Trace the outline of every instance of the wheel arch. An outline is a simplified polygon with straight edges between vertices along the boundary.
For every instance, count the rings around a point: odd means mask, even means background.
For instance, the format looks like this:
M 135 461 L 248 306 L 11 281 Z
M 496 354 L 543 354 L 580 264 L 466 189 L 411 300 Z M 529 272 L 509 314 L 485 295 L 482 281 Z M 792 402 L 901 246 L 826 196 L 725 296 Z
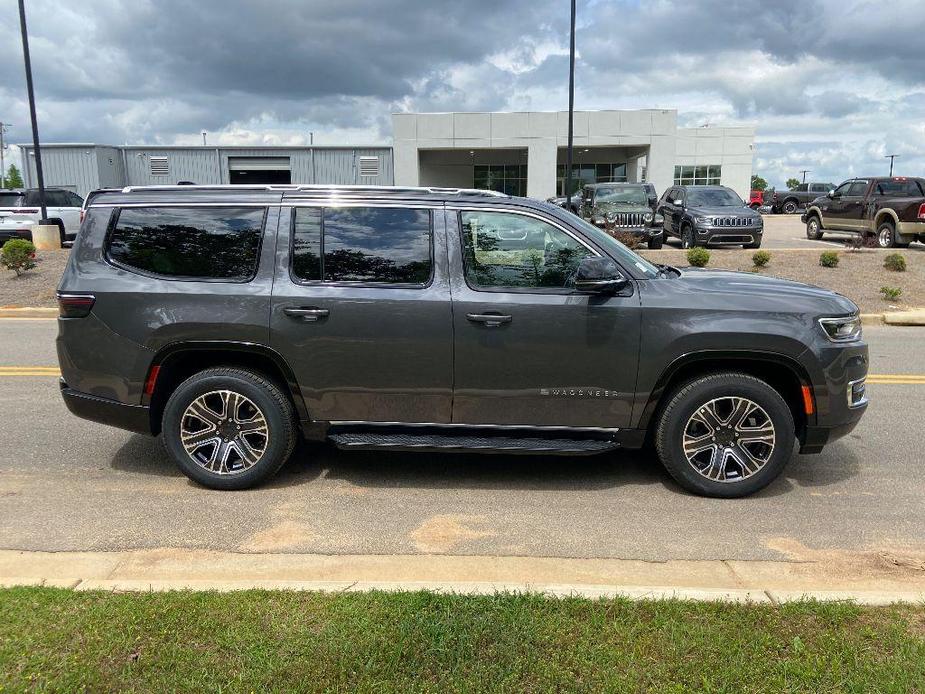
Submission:
M 301 422 L 307 422 L 309 417 L 295 374 L 282 355 L 269 347 L 254 343 L 227 341 L 198 341 L 173 343 L 160 349 L 150 363 L 146 377 L 142 404 L 148 406 L 152 433 L 156 435 L 160 432 L 165 404 L 179 384 L 194 373 L 218 366 L 231 366 L 248 369 L 262 374 L 277 384 L 289 397 Z M 153 379 L 154 386 L 149 394 L 147 386 Z
M 805 215 L 808 222 L 810 217 L 816 217 L 818 220 L 820 229 L 824 228 L 823 227 L 822 214 L 818 207 L 812 206 L 806 209 Z
M 873 231 L 876 232 L 881 224 L 885 221 L 889 220 L 893 225 L 895 230 L 899 222 L 898 215 L 891 209 L 885 208 L 876 212 L 873 224 L 874 228 Z
M 813 414 L 807 414 L 804 403 L 803 386 L 811 386 L 812 382 L 804 367 L 791 357 L 779 353 L 724 350 L 689 353 L 678 357 L 662 371 L 643 408 L 637 427 L 647 431 L 651 435 L 661 410 L 666 404 L 667 400 L 679 385 L 693 379 L 713 373 L 734 371 L 748 374 L 766 382 L 782 396 L 792 413 L 798 439 L 802 442 L 807 426 L 815 424 L 815 402 L 813 402 Z

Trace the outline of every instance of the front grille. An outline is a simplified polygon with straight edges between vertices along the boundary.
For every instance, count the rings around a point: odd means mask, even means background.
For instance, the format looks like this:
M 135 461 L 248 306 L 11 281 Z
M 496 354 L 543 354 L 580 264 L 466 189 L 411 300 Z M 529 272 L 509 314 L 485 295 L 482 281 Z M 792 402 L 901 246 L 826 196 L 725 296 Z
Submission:
M 644 213 L 638 212 L 631 213 L 626 213 L 610 214 L 605 218 L 616 227 L 639 227 L 644 226 Z
M 755 219 L 750 217 L 715 217 L 713 226 L 720 227 L 752 227 L 755 223 Z
M 750 235 L 717 234 L 719 235 L 713 235 L 709 237 L 710 242 L 720 243 L 741 244 L 749 244 L 754 243 L 754 238 Z

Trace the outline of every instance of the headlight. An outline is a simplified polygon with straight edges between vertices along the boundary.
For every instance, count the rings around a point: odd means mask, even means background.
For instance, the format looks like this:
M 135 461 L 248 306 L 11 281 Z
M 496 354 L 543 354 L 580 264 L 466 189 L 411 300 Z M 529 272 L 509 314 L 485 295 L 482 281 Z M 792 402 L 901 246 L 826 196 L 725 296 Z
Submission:
M 695 223 L 700 226 L 708 226 L 712 225 L 713 221 L 713 217 L 695 217 Z
M 644 214 L 643 219 L 646 224 L 650 224 L 653 220 L 653 214 L 650 212 Z
M 617 219 L 615 213 L 609 213 L 605 215 L 608 222 L 613 222 Z
M 825 332 L 828 339 L 834 342 L 849 342 L 861 339 L 862 330 L 861 321 L 858 315 L 835 318 L 823 318 L 819 319 L 819 323 Z
M 659 214 L 655 214 L 654 217 L 654 221 L 655 225 L 661 225 L 664 223 L 664 219 L 663 215 Z

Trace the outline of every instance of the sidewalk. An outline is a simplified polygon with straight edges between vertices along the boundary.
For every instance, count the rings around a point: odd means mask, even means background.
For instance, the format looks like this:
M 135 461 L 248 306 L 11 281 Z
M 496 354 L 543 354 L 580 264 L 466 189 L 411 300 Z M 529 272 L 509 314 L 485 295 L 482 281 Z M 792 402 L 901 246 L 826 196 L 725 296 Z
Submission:
M 526 591 L 557 595 L 579 595 L 587 597 L 675 598 L 745 602 L 783 602 L 805 598 L 824 600 L 852 600 L 868 605 L 925 601 L 925 567 L 889 560 L 873 571 L 832 563 L 768 561 L 686 561 L 650 562 L 631 560 L 429 555 L 356 555 L 246 554 L 170 549 L 148 551 L 55 553 L 0 550 L 0 586 L 43 585 L 88 590 L 140 591 L 189 589 L 226 591 L 252 588 L 319 591 L 424 590 L 464 593 L 492 593 L 498 591 Z

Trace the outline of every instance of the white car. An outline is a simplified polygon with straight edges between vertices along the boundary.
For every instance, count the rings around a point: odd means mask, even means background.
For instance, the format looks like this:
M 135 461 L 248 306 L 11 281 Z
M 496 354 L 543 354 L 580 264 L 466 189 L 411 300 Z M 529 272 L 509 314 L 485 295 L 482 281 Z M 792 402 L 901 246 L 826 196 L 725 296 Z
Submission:
M 11 238 L 22 238 L 31 239 L 31 227 L 39 223 L 41 215 L 38 189 L 10 190 L 2 189 L 0 193 L 0 244 Z M 47 215 L 49 222 L 58 226 L 60 230 L 62 244 L 75 239 L 80 225 L 83 200 L 79 195 L 64 189 L 46 188 L 45 192 Z

